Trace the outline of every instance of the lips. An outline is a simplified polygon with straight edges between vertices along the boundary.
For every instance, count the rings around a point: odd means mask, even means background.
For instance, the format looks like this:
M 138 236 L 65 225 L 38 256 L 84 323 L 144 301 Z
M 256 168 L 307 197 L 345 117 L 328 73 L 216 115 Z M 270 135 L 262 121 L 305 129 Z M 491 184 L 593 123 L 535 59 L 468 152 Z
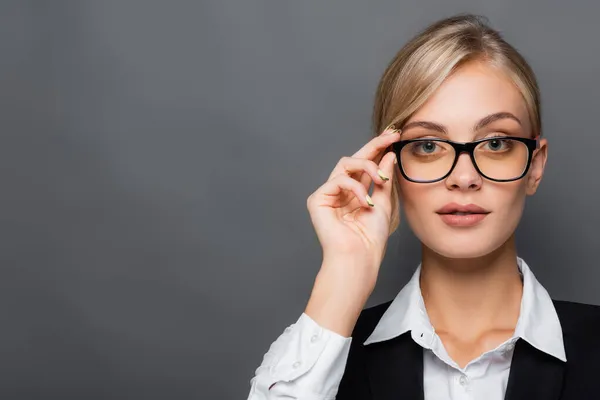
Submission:
M 455 203 L 449 203 L 435 212 L 441 214 L 454 214 L 458 215 L 477 214 L 489 214 L 490 212 L 483 208 L 475 204 L 462 205 Z
M 476 225 L 484 219 L 484 218 L 491 212 L 477 205 L 473 204 L 462 205 L 455 203 L 449 203 L 435 212 L 440 215 L 443 222 L 450 226 L 459 227 L 467 227 Z

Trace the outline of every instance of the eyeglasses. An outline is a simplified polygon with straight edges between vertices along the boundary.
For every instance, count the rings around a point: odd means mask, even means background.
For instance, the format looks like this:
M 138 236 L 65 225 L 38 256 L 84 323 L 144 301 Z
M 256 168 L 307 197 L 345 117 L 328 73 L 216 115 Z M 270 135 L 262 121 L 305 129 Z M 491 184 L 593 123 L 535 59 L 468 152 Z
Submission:
M 456 165 L 460 154 L 468 153 L 475 168 L 480 175 L 490 180 L 498 182 L 506 182 L 518 180 L 525 176 L 530 166 L 533 153 L 539 146 L 539 135 L 535 138 L 527 138 L 503 136 L 481 139 L 473 142 L 461 143 L 439 138 L 423 138 L 397 141 L 392 146 L 399 161 L 400 170 L 404 178 L 412 182 L 421 183 L 430 183 L 442 180 L 449 176 Z

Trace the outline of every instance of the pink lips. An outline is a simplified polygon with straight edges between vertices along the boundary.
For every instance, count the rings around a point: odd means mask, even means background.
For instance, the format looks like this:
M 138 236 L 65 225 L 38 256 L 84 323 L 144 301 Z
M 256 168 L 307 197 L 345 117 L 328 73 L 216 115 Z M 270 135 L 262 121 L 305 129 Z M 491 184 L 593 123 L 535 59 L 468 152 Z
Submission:
M 450 226 L 465 227 L 474 226 L 483 220 L 490 212 L 477 205 L 473 204 L 462 205 L 455 203 L 449 203 L 435 212 L 441 217 L 443 222 Z

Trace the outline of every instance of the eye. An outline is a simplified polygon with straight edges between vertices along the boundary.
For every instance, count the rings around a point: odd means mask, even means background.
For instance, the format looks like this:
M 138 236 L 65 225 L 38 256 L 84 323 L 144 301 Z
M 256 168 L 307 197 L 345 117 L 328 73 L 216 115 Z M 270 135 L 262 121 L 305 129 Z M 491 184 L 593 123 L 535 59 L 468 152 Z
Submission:
M 437 143 L 433 141 L 424 141 L 420 142 L 417 142 L 413 144 L 413 152 L 418 153 L 429 154 L 433 154 L 438 147 Z
M 512 142 L 510 139 L 507 139 L 495 138 L 485 142 L 484 148 L 487 150 L 494 151 L 501 151 L 505 150 L 510 149 Z

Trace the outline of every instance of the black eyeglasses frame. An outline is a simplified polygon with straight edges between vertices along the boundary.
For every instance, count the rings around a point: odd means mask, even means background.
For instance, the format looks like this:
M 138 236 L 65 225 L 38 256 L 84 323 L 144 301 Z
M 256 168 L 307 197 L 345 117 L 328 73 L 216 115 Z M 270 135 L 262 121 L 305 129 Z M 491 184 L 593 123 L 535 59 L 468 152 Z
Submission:
M 408 181 L 416 183 L 434 183 L 445 179 L 451 174 L 455 167 L 461 154 L 465 153 L 469 154 L 471 160 L 476 170 L 482 177 L 495 182 L 511 182 L 521 179 L 526 175 L 530 168 L 534 151 L 539 148 L 539 135 L 534 138 L 527 138 L 511 136 L 500 136 L 485 138 L 470 142 L 463 143 L 441 138 L 422 138 L 403 140 L 393 143 L 392 148 L 396 155 L 402 176 Z M 496 140 L 505 140 L 507 139 L 515 140 L 525 144 L 528 149 L 528 159 L 525 168 L 521 175 L 515 178 L 507 179 L 494 179 L 484 174 L 479 168 L 475 159 L 474 152 L 478 145 L 484 142 Z M 453 163 L 447 174 L 439 178 L 432 180 L 415 180 L 408 177 L 403 168 L 400 155 L 403 148 L 407 145 L 416 142 L 442 142 L 450 145 L 454 148 L 455 156 Z

